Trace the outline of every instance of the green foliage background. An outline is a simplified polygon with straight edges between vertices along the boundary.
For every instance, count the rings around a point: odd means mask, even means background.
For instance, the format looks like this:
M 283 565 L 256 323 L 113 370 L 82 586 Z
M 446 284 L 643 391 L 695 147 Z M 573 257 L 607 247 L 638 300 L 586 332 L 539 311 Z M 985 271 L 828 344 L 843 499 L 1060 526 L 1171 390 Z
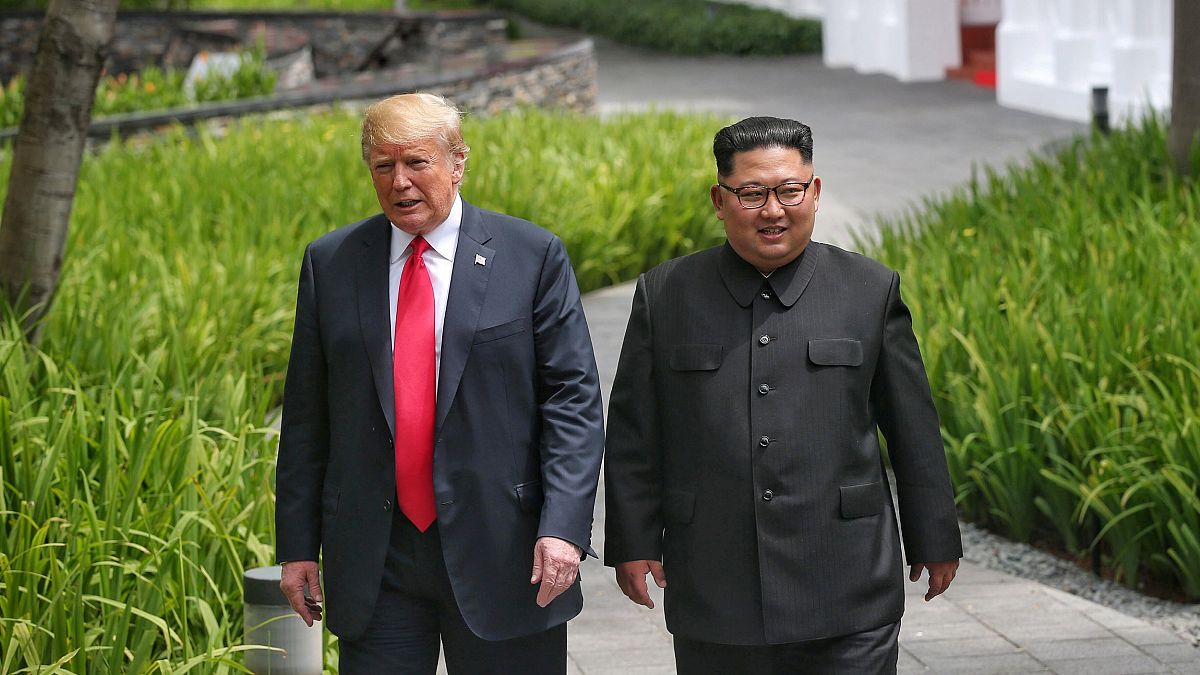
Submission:
M 1162 122 L 1151 118 L 1142 125 L 1101 137 L 1076 140 L 1054 157 L 1035 160 L 1030 167 L 989 173 L 948 199 L 931 202 L 920 213 L 885 234 L 873 254 L 901 271 L 941 417 L 951 470 L 962 515 L 1022 541 L 1041 540 L 1084 557 L 1098 549 L 1120 579 L 1132 585 L 1152 579 L 1200 599 L 1200 352 L 1195 341 L 1200 320 L 1200 269 L 1191 253 L 1200 246 L 1200 182 L 1182 180 L 1172 172 Z
M 576 0 L 486 0 L 485 5 L 515 12 L 539 22 L 574 28 L 623 43 L 683 54 L 754 54 L 769 55 L 819 52 L 821 48 L 821 27 L 819 21 L 792 18 L 772 10 L 704 0 L 607 0 L 603 2 L 587 2 Z

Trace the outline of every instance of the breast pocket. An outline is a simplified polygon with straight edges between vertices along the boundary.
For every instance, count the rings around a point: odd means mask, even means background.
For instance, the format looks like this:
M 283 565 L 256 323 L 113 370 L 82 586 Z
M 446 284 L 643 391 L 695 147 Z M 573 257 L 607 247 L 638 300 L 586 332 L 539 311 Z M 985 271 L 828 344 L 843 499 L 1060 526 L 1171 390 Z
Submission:
M 530 322 L 529 318 L 522 317 L 517 319 L 500 324 L 480 329 L 475 334 L 473 342 L 477 345 L 489 342 L 492 342 L 526 332 L 529 328 Z
M 819 339 L 809 340 L 808 347 L 808 357 L 812 364 L 826 366 L 860 366 L 863 361 L 863 348 L 860 340 L 849 338 L 841 338 L 837 339 Z
M 673 346 L 669 358 L 669 365 L 672 370 L 681 371 L 710 371 L 720 369 L 723 357 L 723 349 L 721 345 L 705 344 L 681 344 Z

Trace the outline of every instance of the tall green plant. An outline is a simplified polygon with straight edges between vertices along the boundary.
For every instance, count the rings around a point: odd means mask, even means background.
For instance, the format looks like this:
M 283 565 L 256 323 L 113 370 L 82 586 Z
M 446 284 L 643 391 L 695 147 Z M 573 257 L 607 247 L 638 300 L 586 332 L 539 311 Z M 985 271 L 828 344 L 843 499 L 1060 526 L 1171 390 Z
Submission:
M 988 173 L 949 198 L 926 204 L 924 212 L 887 230 L 873 253 L 900 269 L 915 312 L 947 444 L 951 470 L 963 514 L 1020 540 L 1047 536 L 1078 555 L 1100 550 L 1119 578 L 1133 586 L 1146 574 L 1200 598 L 1200 370 L 1194 338 L 1200 315 L 1200 270 L 1188 252 L 1200 245 L 1200 183 L 1180 180 L 1169 168 L 1162 122 L 1152 118 L 1130 129 L 1076 141 L 1052 157 L 1034 159 L 1029 166 Z

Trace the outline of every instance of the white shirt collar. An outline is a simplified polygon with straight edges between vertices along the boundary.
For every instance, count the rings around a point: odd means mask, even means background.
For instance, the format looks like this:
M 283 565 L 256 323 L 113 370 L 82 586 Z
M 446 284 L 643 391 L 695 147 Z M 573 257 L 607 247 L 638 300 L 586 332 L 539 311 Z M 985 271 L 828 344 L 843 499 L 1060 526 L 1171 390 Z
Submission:
M 429 244 L 431 249 L 441 257 L 447 260 L 453 261 L 457 246 L 463 211 L 461 196 L 456 193 L 448 218 L 423 237 Z M 392 224 L 390 259 L 391 264 L 397 263 L 408 249 L 415 236 L 404 231 Z

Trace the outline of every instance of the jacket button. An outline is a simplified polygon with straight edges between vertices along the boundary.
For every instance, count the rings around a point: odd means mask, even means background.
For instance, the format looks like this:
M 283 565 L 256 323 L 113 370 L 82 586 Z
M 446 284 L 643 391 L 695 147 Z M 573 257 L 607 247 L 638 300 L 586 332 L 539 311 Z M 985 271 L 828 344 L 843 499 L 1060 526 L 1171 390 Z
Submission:
M 761 345 L 767 345 L 771 341 L 771 337 L 768 335 L 762 335 L 758 340 Z
M 770 386 L 764 383 L 759 385 L 758 389 L 758 393 L 762 395 L 767 395 L 770 391 Z
M 389 500 L 384 500 L 383 510 L 386 512 L 390 511 L 392 507 L 392 502 Z
M 771 299 L 772 295 L 770 291 L 765 290 L 760 293 L 760 297 L 767 300 Z
M 388 437 L 388 444 L 389 446 L 393 446 L 394 445 L 394 441 L 392 437 Z
M 762 499 L 769 502 L 773 499 L 774 495 L 772 490 L 768 489 L 762 493 Z
M 770 444 L 771 440 L 768 436 L 761 436 L 759 440 L 759 446 L 766 447 Z

